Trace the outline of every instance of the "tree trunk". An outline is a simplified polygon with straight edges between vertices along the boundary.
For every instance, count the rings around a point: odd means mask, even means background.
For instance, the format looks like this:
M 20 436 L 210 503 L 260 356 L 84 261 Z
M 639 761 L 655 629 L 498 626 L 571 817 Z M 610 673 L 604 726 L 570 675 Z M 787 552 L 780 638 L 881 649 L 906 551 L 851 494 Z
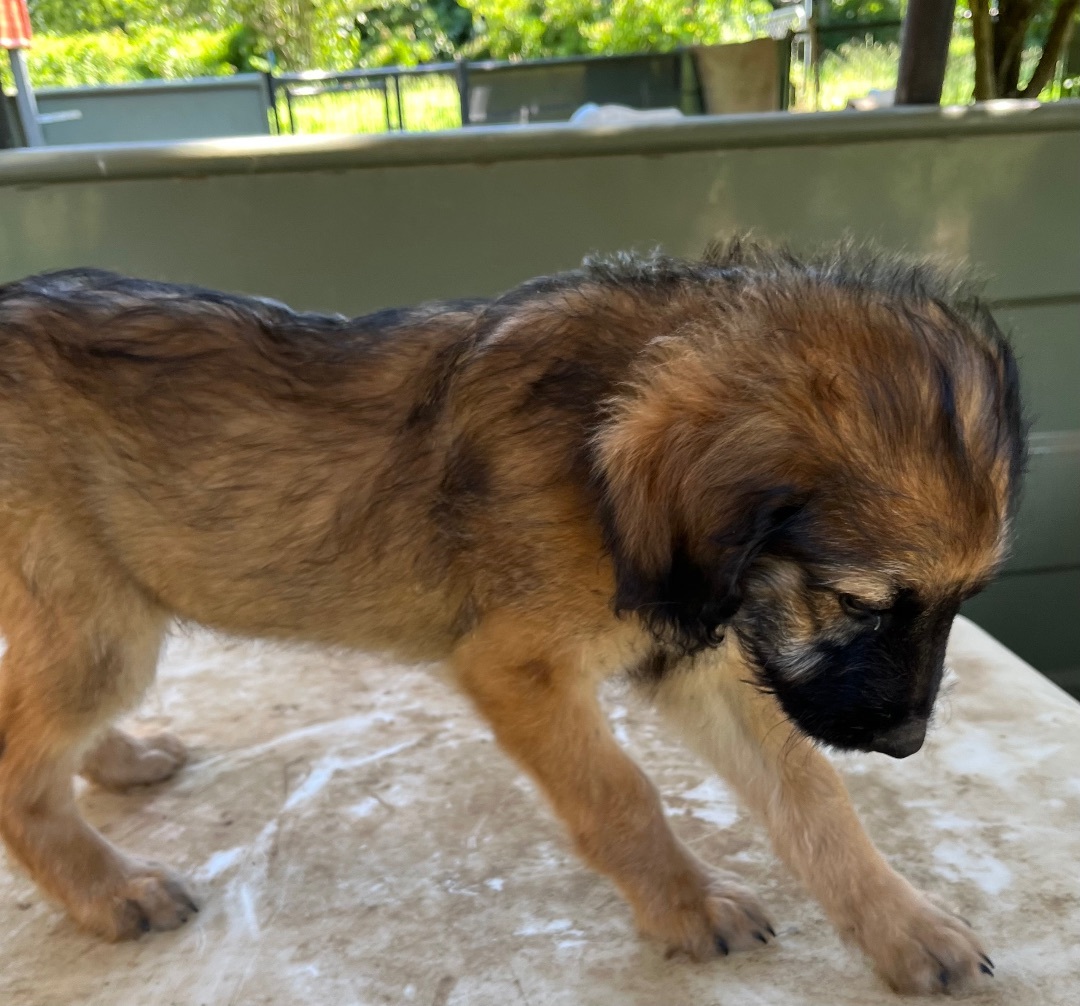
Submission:
M 998 0 L 999 15 L 994 27 L 994 59 L 996 70 L 996 88 L 1000 97 L 1017 97 L 1024 42 L 1029 24 L 1035 8 L 1035 0 Z
M 974 43 L 975 69 L 975 80 L 974 97 L 976 101 L 986 101 L 998 97 L 996 82 L 993 41 L 994 27 L 990 17 L 988 0 L 967 0 L 971 14 Z
M 1028 83 L 1019 94 L 1024 97 L 1037 98 L 1043 89 L 1051 81 L 1060 54 L 1068 44 L 1074 25 L 1074 17 L 1080 4 L 1080 0 L 1059 0 L 1039 61 Z
M 909 0 L 903 22 L 897 84 L 895 94 L 895 104 L 936 104 L 940 102 L 952 30 L 955 0 Z

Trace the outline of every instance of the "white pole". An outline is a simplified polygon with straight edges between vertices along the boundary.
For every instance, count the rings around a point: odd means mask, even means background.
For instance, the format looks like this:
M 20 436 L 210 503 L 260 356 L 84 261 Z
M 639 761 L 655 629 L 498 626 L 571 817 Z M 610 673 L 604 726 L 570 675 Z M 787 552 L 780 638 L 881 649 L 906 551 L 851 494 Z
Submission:
M 9 49 L 9 55 L 16 87 L 16 101 L 27 146 L 44 146 L 45 142 L 38 115 L 37 103 L 30 84 L 23 50 L 18 48 Z

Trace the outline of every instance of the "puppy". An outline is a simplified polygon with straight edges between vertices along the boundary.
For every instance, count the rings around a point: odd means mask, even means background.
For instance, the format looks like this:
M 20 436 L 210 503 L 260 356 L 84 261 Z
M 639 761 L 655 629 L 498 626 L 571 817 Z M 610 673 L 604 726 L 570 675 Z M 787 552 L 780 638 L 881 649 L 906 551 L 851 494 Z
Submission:
M 109 725 L 148 688 L 168 624 L 178 618 L 234 633 L 380 650 L 402 661 L 445 661 L 507 752 L 540 783 L 583 857 L 624 893 L 643 931 L 698 958 L 767 943 L 776 935 L 755 896 L 703 864 L 671 833 L 654 787 L 614 741 L 595 697 L 600 679 L 627 673 L 766 824 L 777 853 L 898 991 L 952 991 L 993 968 L 967 924 L 933 906 L 885 863 L 860 826 L 839 778 L 814 743 L 904 757 L 920 749 L 938 688 L 950 624 L 962 601 L 985 585 L 1002 561 L 1024 459 L 1015 359 L 984 306 L 932 269 L 848 250 L 814 262 L 735 242 L 697 262 L 623 256 L 529 283 L 495 300 L 430 305 L 355 318 L 295 312 L 275 302 L 77 269 L 0 286 L 0 621 L 7 643 L 0 683 L 0 831 L 10 853 L 80 926 L 111 940 L 179 926 L 196 907 L 182 881 L 161 866 L 125 855 L 84 822 L 73 799 L 73 773 L 114 789 L 167 777 L 183 760 L 183 745 L 169 736 L 137 740 Z

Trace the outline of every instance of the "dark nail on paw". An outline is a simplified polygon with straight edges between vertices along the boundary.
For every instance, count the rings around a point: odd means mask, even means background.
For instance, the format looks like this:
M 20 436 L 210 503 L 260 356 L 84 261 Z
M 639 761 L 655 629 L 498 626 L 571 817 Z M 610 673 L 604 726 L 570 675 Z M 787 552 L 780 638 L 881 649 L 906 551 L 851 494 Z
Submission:
M 726 956 L 730 953 L 728 944 L 724 938 L 718 935 L 715 938 L 715 945 L 718 953 L 724 956 Z
M 994 973 L 992 969 L 985 964 L 980 964 L 980 971 L 984 974 L 990 977 L 994 977 Z
M 939 973 L 939 982 L 944 989 L 947 989 L 949 984 L 949 971 L 943 967 Z
M 151 925 L 148 917 L 138 902 L 132 899 L 127 899 L 126 903 L 130 909 L 136 916 L 138 927 L 142 933 L 146 933 L 150 931 Z
M 981 955 L 983 961 L 991 968 L 995 968 L 994 962 L 985 954 Z
M 765 928 L 770 935 L 775 938 L 777 935 L 774 929 L 771 925 L 767 925 Z
M 764 944 L 768 944 L 768 939 L 763 933 L 759 932 L 755 932 L 754 935 L 757 940 Z

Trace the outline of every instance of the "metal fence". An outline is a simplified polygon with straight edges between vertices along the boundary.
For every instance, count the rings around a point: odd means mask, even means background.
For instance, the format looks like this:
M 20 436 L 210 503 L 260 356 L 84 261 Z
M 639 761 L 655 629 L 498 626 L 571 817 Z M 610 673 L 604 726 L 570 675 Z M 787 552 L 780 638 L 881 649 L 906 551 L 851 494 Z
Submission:
M 471 125 L 566 121 L 585 102 L 624 104 L 639 109 L 676 108 L 693 115 L 707 107 L 694 61 L 699 53 L 724 56 L 741 46 L 717 46 L 638 54 L 569 57 L 515 62 L 479 61 L 329 72 L 320 71 L 278 74 L 270 78 L 272 116 L 279 133 L 334 132 L 353 133 L 445 129 Z M 762 111 L 787 107 L 790 39 L 775 40 L 776 62 L 749 69 L 769 76 L 771 96 L 762 106 L 738 110 Z
M 270 78 L 272 113 L 277 131 L 283 133 L 335 132 L 346 133 L 446 129 L 461 126 L 463 122 L 458 80 L 463 64 L 445 63 L 408 67 L 394 67 L 333 72 L 316 71 L 280 74 Z

